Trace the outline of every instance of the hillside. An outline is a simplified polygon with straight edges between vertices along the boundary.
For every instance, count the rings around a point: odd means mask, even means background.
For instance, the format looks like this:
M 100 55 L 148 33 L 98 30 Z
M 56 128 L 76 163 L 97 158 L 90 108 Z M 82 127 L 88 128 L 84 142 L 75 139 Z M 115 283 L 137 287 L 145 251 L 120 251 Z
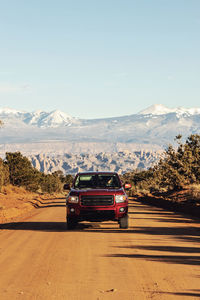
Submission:
M 23 218 L 31 213 L 33 213 L 35 208 L 45 207 L 49 206 L 54 205 L 53 201 L 57 199 L 57 202 L 60 197 L 64 198 L 64 194 L 42 194 L 35 193 L 28 191 L 21 187 L 11 186 L 13 185 L 4 186 L 0 194 L 0 223 L 4 223 Z

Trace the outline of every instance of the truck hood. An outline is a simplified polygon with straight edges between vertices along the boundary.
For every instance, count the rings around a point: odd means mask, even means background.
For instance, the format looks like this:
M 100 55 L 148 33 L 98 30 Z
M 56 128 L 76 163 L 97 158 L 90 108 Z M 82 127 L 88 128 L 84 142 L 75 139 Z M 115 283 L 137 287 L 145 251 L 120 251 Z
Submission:
M 71 189 L 70 194 L 80 194 L 95 195 L 102 194 L 107 195 L 120 194 L 124 194 L 124 189 L 122 188 L 118 189 Z

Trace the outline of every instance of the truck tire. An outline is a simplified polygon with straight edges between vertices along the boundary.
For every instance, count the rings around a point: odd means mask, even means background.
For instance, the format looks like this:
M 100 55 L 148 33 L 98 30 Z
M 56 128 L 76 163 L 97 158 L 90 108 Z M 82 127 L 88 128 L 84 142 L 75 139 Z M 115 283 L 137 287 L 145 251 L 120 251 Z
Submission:
M 73 219 L 68 217 L 67 220 L 67 228 L 68 230 L 72 230 L 72 229 L 76 228 L 78 222 L 76 221 L 78 220 Z
M 119 220 L 119 222 L 120 228 L 125 229 L 129 228 L 128 227 L 128 215 L 125 216 Z

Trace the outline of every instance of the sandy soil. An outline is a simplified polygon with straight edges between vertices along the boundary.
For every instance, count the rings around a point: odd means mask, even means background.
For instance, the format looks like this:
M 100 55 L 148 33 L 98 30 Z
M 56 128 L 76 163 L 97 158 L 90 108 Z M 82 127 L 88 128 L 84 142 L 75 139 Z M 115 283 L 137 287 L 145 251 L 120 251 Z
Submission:
M 28 191 L 23 188 L 10 185 L 4 187 L 3 188 L 0 194 L 0 223 L 3 223 L 8 222 L 13 220 L 17 220 L 24 216 L 26 216 L 31 213 L 34 209 L 35 208 L 46 207 L 48 200 L 52 198 L 52 195 L 47 194 L 43 194 L 33 193 Z M 58 194 L 54 194 L 53 197 L 55 198 L 59 198 L 62 196 Z
M 11 222 L 0 226 L 0 300 L 21 299 L 31 300 L 62 299 L 78 300 L 131 299 L 200 299 L 200 225 L 198 221 L 182 215 L 130 201 L 130 226 L 128 230 L 119 229 L 117 224 L 113 222 L 95 223 L 81 223 L 75 231 L 65 231 L 65 199 L 52 199 L 47 199 L 45 207 L 34 211 L 33 216 L 17 222 Z

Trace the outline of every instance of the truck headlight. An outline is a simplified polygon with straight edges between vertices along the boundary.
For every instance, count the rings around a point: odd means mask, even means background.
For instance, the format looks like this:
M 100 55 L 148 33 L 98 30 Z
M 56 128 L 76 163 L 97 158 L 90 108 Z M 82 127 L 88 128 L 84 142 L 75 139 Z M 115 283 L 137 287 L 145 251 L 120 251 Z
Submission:
M 126 196 L 124 195 L 116 195 L 115 198 L 115 202 L 117 203 L 121 203 L 126 201 Z
M 67 200 L 68 203 L 78 203 L 79 199 L 79 197 L 77 196 L 69 196 Z

